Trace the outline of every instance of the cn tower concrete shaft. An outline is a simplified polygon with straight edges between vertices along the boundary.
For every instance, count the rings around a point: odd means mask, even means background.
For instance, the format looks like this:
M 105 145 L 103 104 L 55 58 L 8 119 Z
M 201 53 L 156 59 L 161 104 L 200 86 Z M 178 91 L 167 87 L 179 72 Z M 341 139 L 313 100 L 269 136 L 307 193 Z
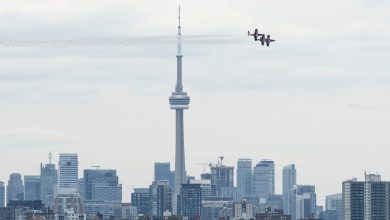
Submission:
M 173 214 L 177 214 L 177 197 L 180 193 L 181 188 L 183 184 L 187 182 L 186 172 L 185 167 L 185 161 L 184 138 L 184 126 L 183 111 L 189 107 L 190 98 L 187 93 L 183 91 L 182 78 L 182 58 L 183 56 L 181 52 L 181 37 L 180 14 L 180 6 L 179 8 L 179 18 L 178 33 L 177 38 L 178 42 L 177 49 L 178 49 L 176 57 L 177 57 L 177 80 L 175 90 L 169 98 L 170 108 L 176 110 L 176 136 L 175 159 L 175 181 L 173 191 L 173 197 L 172 202 Z

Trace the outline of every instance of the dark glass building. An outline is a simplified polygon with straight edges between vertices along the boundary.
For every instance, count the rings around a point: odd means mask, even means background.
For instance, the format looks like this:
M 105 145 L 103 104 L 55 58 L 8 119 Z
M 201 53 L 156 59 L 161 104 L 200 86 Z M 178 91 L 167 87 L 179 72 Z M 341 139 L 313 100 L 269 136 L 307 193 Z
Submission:
M 201 215 L 202 203 L 202 192 L 201 185 L 199 184 L 183 184 L 181 190 L 178 201 L 178 212 L 181 217 L 184 217 L 189 219 L 190 220 L 200 219 Z

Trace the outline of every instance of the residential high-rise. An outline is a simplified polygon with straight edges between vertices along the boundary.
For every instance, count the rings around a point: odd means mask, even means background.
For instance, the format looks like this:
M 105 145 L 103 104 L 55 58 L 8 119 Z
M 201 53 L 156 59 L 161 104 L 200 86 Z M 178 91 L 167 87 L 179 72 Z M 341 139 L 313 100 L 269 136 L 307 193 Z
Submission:
M 140 215 L 146 216 L 150 216 L 150 203 L 149 192 L 149 188 L 135 188 L 133 193 L 131 193 L 131 204 L 136 207 L 137 207 L 137 213 Z
M 84 200 L 92 200 L 110 202 L 122 202 L 122 186 L 118 182 L 118 177 L 116 174 L 116 170 L 93 170 L 86 169 L 84 172 Z
M 81 219 L 85 220 L 85 213 L 83 201 L 80 197 L 79 195 L 73 193 L 71 194 L 57 194 L 55 200 L 54 198 L 53 213 L 54 211 L 56 218 L 54 219 L 77 219 L 77 220 Z M 71 218 L 67 216 L 72 216 L 72 218 Z
M 181 190 L 178 201 L 178 212 L 181 217 L 191 220 L 199 219 L 201 218 L 202 198 L 202 193 L 201 184 L 183 184 Z
M 256 164 L 254 168 L 253 173 L 253 194 L 259 197 L 261 203 L 265 203 L 266 199 L 271 195 L 274 195 L 275 189 L 275 169 L 274 162 L 271 160 L 263 160 Z
M 343 192 L 344 218 L 346 220 L 390 220 L 390 181 L 382 181 L 380 175 L 370 174 L 365 174 L 365 181 L 357 181 L 357 179 L 348 180 L 343 182 L 342 185 Z
M 55 194 L 57 190 L 58 184 L 58 175 L 57 170 L 54 163 L 53 165 L 51 161 L 52 155 L 50 152 L 49 157 L 49 163 L 44 165 L 41 164 L 40 174 L 41 180 L 41 193 L 42 203 L 47 207 L 52 207 L 53 205 Z
M 154 181 L 150 187 L 149 186 L 150 215 L 154 218 L 163 217 L 167 212 L 170 213 L 172 212 L 172 190 L 166 180 L 163 180 L 159 181 Z
M 233 190 L 234 184 L 233 180 L 234 174 L 234 167 L 232 166 L 226 166 L 221 163 L 220 164 L 213 166 L 211 166 L 211 176 L 212 178 L 211 183 L 215 185 L 216 196 L 222 198 L 226 198 L 233 199 Z
M 5 207 L 5 187 L 4 182 L 0 181 L 0 208 Z
M 24 199 L 27 200 L 41 200 L 41 179 L 39 175 L 25 175 L 24 178 L 24 191 L 25 191 L 24 195 Z
M 183 56 L 181 52 L 181 36 L 180 13 L 180 6 L 179 8 L 179 16 L 178 33 L 177 37 L 178 41 L 177 49 L 178 49 L 176 57 L 177 57 L 177 82 L 175 88 L 175 90 L 169 98 L 170 108 L 176 110 L 176 139 L 175 162 L 175 182 L 173 190 L 173 213 L 176 214 L 177 212 L 177 197 L 180 193 L 181 185 L 186 183 L 187 181 L 185 166 L 184 136 L 184 129 L 183 110 L 189 107 L 190 98 L 187 93 L 183 91 L 182 78 L 182 58 Z
M 295 164 L 291 164 L 284 167 L 283 168 L 283 186 L 282 190 L 283 196 L 283 205 L 284 213 L 290 215 L 293 213 L 293 200 L 292 202 L 293 196 L 293 188 L 295 184 L 296 186 L 296 171 Z
M 7 203 L 12 200 L 24 200 L 24 188 L 23 181 L 20 173 L 12 173 L 11 175 L 10 173 L 10 178 L 8 182 L 7 189 Z
M 293 220 L 303 219 L 314 218 L 316 217 L 317 210 L 316 199 L 315 186 L 307 185 L 295 185 L 294 187 L 293 196 L 294 194 L 293 203 L 293 207 L 295 207 L 295 213 L 293 212 L 294 215 L 292 217 Z
M 85 199 L 84 196 L 85 196 L 85 192 L 84 187 L 85 187 L 84 178 L 79 178 L 78 180 L 78 184 L 77 191 L 80 195 L 83 200 Z
M 251 195 L 252 193 L 252 160 L 250 159 L 239 159 L 237 163 L 237 179 L 238 197 L 241 198 L 247 195 Z
M 169 181 L 169 185 L 173 187 L 174 183 L 174 177 L 175 173 L 170 170 L 170 163 L 168 162 L 158 162 L 154 163 L 154 181 L 164 180 L 168 180 Z
M 78 180 L 78 155 L 73 153 L 61 153 L 59 156 L 59 188 L 59 193 L 64 194 L 75 193 L 77 192 Z

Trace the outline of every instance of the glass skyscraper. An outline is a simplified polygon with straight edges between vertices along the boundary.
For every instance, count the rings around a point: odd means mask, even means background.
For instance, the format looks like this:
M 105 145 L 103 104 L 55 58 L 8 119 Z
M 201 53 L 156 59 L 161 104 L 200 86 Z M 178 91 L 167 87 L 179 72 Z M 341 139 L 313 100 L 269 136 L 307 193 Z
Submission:
M 24 188 L 23 181 L 20 173 L 12 173 L 8 182 L 7 191 L 7 203 L 11 200 L 24 200 Z
M 275 189 L 275 169 L 274 162 L 270 160 L 263 160 L 256 164 L 254 168 L 253 173 L 253 194 L 259 197 L 261 203 L 265 203 L 266 199 L 271 195 L 274 195 Z
M 295 165 L 291 164 L 284 167 L 283 168 L 283 186 L 282 190 L 283 196 L 283 205 L 284 213 L 290 215 L 293 213 L 293 200 L 292 202 L 293 196 L 293 188 L 295 184 L 296 186 L 296 172 Z
M 252 160 L 250 159 L 239 159 L 237 163 L 237 179 L 238 197 L 240 198 L 246 195 L 251 195 L 252 193 Z
M 88 170 L 84 170 L 84 200 L 91 200 L 109 202 L 122 202 L 122 187 L 119 183 L 118 177 L 116 174 L 116 170 L 92 170 L 86 169 Z
M 41 193 L 42 203 L 47 207 L 52 207 L 54 200 L 55 187 L 57 187 L 58 181 L 58 175 L 57 170 L 54 164 L 49 163 L 43 166 L 41 163 Z
M 154 181 L 164 180 L 168 180 L 170 186 L 173 187 L 174 183 L 174 177 L 175 173 L 170 170 L 170 163 L 168 162 L 156 162 L 154 165 Z
M 59 155 L 59 183 L 60 193 L 75 193 L 77 192 L 78 180 L 78 156 L 77 154 L 69 153 L 63 153 Z
M 220 164 L 211 167 L 211 179 L 212 177 L 211 183 L 215 186 L 216 196 L 222 198 L 233 198 L 233 190 L 234 184 L 233 180 L 234 174 L 234 167 L 232 166 L 227 166 Z
M 41 177 L 38 175 L 25 175 L 24 178 L 24 193 L 25 197 L 24 200 L 41 200 Z

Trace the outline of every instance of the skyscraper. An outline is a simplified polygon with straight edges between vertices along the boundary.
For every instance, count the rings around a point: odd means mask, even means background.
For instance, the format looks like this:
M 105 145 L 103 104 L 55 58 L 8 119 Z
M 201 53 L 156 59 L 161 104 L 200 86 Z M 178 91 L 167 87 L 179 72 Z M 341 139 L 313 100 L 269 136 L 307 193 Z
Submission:
M 157 162 L 155 163 L 154 164 L 154 181 L 164 180 L 168 180 L 171 187 L 173 187 L 174 183 L 174 177 L 175 173 L 170 170 L 170 163 L 168 162 Z
M 0 208 L 5 207 L 5 187 L 4 182 L 0 181 Z
M 182 78 L 182 58 L 183 56 L 181 52 L 181 36 L 180 13 L 180 6 L 179 9 L 179 19 L 177 41 L 178 39 L 177 52 L 177 82 L 175 88 L 175 90 L 169 98 L 170 108 L 176 110 L 176 139 L 175 162 L 175 180 L 173 198 L 173 213 L 176 214 L 177 212 L 177 197 L 180 192 L 181 186 L 187 182 L 185 166 L 184 136 L 184 131 L 183 110 L 189 107 L 190 98 L 187 93 L 183 91 Z
M 338 194 L 330 195 L 326 196 L 326 210 L 329 211 L 327 210 L 335 211 L 337 220 L 341 220 L 344 219 L 343 212 L 343 202 L 342 193 L 340 193 Z
M 12 200 L 24 200 L 24 187 L 22 179 L 21 174 L 17 173 L 12 173 L 11 175 L 10 173 L 10 178 L 8 182 L 7 189 L 7 203 Z
M 122 187 L 118 182 L 118 177 L 116 174 L 116 170 L 93 170 L 86 169 L 84 172 L 84 200 L 92 200 L 108 202 L 121 202 L 122 198 Z
M 51 161 L 52 155 L 50 152 L 49 157 L 49 164 L 41 165 L 41 193 L 42 203 L 47 207 L 52 207 L 54 200 L 54 196 L 58 186 L 58 175 L 57 170 L 54 163 L 53 165 Z
M 296 185 L 294 186 L 293 197 L 294 195 L 293 202 L 293 207 L 295 207 L 295 215 L 292 216 L 292 220 L 301 219 L 316 218 L 317 209 L 316 200 L 315 186 L 307 185 Z M 294 210 L 293 213 L 294 215 Z
M 201 184 L 183 184 L 181 190 L 179 198 L 178 212 L 181 217 L 191 220 L 200 219 L 201 215 L 202 199 L 202 193 Z
M 237 163 L 237 182 L 238 194 L 239 198 L 246 195 L 251 195 L 252 187 L 252 160 L 250 159 L 239 159 Z
M 283 168 L 283 189 L 282 187 L 283 193 L 283 197 L 284 213 L 290 215 L 292 214 L 293 210 L 293 200 L 292 202 L 293 196 L 293 188 L 295 184 L 296 186 L 296 173 L 295 164 L 291 164 L 284 167 Z
M 347 220 L 390 220 L 390 181 L 382 181 L 380 175 L 371 174 L 367 174 L 365 177 L 365 181 L 357 181 L 357 179 L 347 180 L 342 183 L 344 207 L 344 219 Z
M 138 214 L 145 216 L 150 216 L 150 206 L 149 201 L 150 203 L 149 193 L 149 189 L 147 188 L 135 188 L 133 193 L 131 195 L 131 204 L 136 207 L 137 207 L 137 210 Z
M 59 155 L 59 190 L 61 194 L 73 193 L 77 193 L 78 179 L 78 155 L 73 153 L 63 153 Z
M 149 190 L 150 208 L 150 214 L 154 220 L 154 218 L 164 217 L 165 212 L 172 212 L 172 190 L 169 186 L 168 181 L 164 180 L 160 180 L 162 181 L 154 181 L 151 186 L 150 184 Z
M 36 175 L 26 175 L 24 176 L 25 198 L 23 199 L 28 200 L 41 200 L 41 180 L 40 176 Z
M 256 164 L 254 168 L 253 173 L 253 194 L 259 197 L 261 203 L 265 203 L 266 199 L 271 195 L 274 195 L 275 187 L 275 171 L 274 162 L 271 160 L 263 160 Z

